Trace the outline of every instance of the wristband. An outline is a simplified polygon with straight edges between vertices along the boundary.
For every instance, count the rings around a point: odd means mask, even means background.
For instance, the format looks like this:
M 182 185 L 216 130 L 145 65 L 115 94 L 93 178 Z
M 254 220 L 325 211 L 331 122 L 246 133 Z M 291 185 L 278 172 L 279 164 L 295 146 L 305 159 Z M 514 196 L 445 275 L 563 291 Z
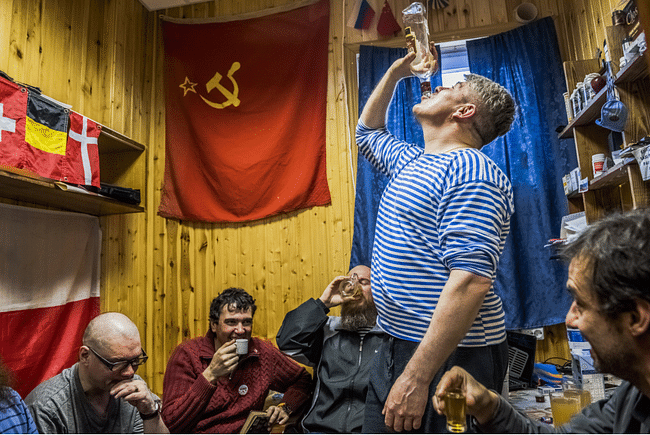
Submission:
M 276 406 L 284 410 L 287 414 L 287 415 L 291 415 L 292 411 L 290 407 L 285 403 L 280 403 L 280 404 Z
M 160 401 L 156 400 L 154 401 L 155 405 L 155 410 L 152 412 L 148 414 L 139 413 L 141 418 L 143 421 L 148 420 L 155 418 L 159 415 L 160 411 Z

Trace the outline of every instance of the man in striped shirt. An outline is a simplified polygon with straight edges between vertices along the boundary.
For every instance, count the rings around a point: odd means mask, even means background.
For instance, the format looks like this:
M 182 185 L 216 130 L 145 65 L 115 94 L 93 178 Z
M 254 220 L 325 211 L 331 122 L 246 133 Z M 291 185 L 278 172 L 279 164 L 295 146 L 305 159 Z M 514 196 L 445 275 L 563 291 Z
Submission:
M 356 137 L 361 153 L 390 179 L 382 197 L 378 213 L 372 259 L 372 291 L 378 314 L 377 322 L 386 334 L 371 375 L 363 431 L 369 433 L 418 430 L 428 433 L 445 432 L 445 419 L 434 412 L 431 399 L 441 375 L 453 365 L 460 365 L 490 388 L 501 389 L 508 359 L 503 309 L 500 298 L 491 290 L 498 263 L 509 230 L 510 218 L 514 211 L 512 189 L 506 175 L 479 149 L 509 130 L 514 117 L 515 106 L 511 96 L 503 87 L 481 76 L 471 74 L 452 88 L 438 88 L 412 109 L 424 132 L 425 149 L 398 140 L 386 130 L 385 121 L 389 104 L 398 81 L 411 74 L 409 66 L 416 54 L 410 53 L 393 63 L 369 98 L 360 117 Z

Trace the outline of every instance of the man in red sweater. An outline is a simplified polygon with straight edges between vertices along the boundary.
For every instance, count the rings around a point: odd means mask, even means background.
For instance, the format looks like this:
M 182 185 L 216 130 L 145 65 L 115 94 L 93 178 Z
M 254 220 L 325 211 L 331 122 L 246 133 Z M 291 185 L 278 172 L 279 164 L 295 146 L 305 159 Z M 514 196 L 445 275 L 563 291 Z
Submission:
M 239 433 L 250 411 L 262 409 L 270 389 L 284 393 L 283 404 L 269 407 L 267 413 L 270 417 L 269 424 L 286 424 L 292 411 L 298 410 L 309 398 L 311 393 L 311 377 L 308 372 L 283 354 L 269 342 L 251 336 L 253 318 L 256 308 L 255 301 L 244 289 L 228 288 L 212 301 L 210 309 L 210 328 L 205 336 L 186 341 L 177 347 L 168 362 L 163 385 L 163 402 L 162 417 L 171 432 L 194 433 Z M 248 339 L 248 354 L 239 357 L 236 352 L 235 339 Z

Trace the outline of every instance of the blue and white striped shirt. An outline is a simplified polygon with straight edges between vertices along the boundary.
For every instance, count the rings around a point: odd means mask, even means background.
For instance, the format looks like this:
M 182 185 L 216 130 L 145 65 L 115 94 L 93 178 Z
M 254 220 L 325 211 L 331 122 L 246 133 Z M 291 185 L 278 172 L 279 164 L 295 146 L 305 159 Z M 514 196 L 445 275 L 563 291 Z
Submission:
M 24 402 L 18 393 L 14 390 L 8 387 L 0 387 L 7 390 L 3 391 L 5 397 L 0 400 L 0 433 L 5 434 L 37 434 L 39 433 L 30 412 L 27 408 Z
M 378 312 L 378 325 L 388 334 L 404 340 L 421 341 L 428 327 L 439 297 L 452 269 L 459 269 L 494 280 L 498 262 L 510 229 L 510 218 L 514 210 L 512 188 L 506 176 L 485 154 L 475 149 L 462 149 L 440 154 L 424 153 L 423 149 L 396 139 L 384 128 L 372 130 L 359 121 L 356 132 L 356 140 L 362 154 L 379 170 L 390 178 L 383 193 L 378 212 L 372 256 L 372 293 Z M 475 347 L 497 344 L 505 340 L 504 314 L 500 298 L 490 289 L 474 322 L 459 346 Z

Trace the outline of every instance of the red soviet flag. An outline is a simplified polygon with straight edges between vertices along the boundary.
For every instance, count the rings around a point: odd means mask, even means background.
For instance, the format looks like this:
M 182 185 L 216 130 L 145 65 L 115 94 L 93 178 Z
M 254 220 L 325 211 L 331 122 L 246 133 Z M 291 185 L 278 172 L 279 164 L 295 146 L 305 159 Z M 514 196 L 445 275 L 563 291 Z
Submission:
M 310 5 L 255 18 L 232 17 L 228 21 L 197 24 L 163 21 L 163 33 L 165 54 L 166 118 L 166 146 L 165 173 L 159 212 L 161 216 L 187 220 L 217 222 L 238 222 L 255 220 L 281 213 L 330 203 L 325 164 L 325 138 L 329 12 L 329 0 L 320 0 Z

